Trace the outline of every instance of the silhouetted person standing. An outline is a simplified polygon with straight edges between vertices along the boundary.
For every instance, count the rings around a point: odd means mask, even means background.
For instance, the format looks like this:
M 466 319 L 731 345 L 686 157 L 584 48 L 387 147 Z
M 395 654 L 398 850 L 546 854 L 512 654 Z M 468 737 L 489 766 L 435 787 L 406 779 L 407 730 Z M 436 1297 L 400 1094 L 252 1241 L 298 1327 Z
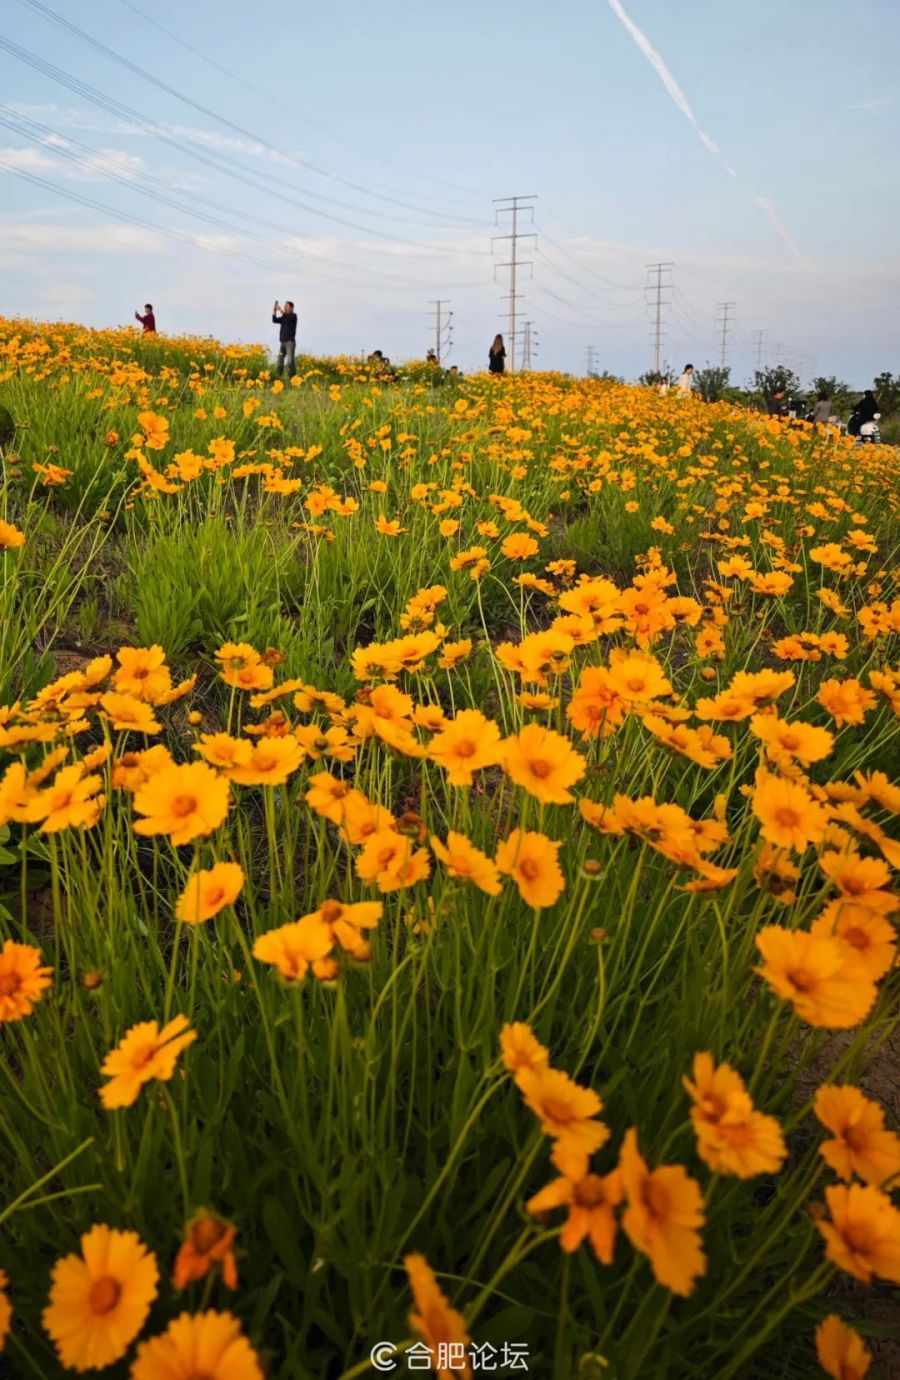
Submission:
M 503 374 L 505 370 L 505 363 L 506 353 L 502 335 L 498 333 L 495 337 L 489 351 L 489 371 L 494 374 Z
M 156 333 L 156 325 L 152 304 L 145 304 L 144 315 L 141 315 L 137 310 L 135 313 L 135 319 L 141 323 L 144 334 Z
M 298 320 L 292 301 L 286 301 L 283 308 L 276 299 L 273 309 L 272 322 L 280 327 L 279 338 L 280 346 L 276 366 L 276 373 L 280 375 L 285 369 L 289 378 L 295 374 L 295 357 L 297 324 Z

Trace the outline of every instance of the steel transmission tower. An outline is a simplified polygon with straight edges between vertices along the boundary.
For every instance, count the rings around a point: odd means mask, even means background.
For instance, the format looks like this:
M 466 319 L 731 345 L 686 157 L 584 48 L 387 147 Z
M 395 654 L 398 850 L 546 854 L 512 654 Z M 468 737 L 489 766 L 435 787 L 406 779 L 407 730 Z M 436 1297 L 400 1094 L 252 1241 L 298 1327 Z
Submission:
M 756 355 L 756 369 L 759 373 L 762 371 L 764 355 L 765 341 L 768 333 L 761 329 L 754 332 L 754 339 Z
M 444 315 L 444 309 L 448 307 L 448 299 L 433 299 L 430 303 L 432 310 L 431 314 L 433 319 L 434 337 L 433 348 L 439 365 L 443 357 L 449 353 L 452 346 L 452 322 L 453 312 L 449 310 Z
M 510 259 L 506 262 L 495 265 L 495 274 L 497 268 L 508 268 L 510 272 L 510 289 L 506 299 L 509 303 L 508 314 L 508 342 L 507 356 L 511 370 L 515 370 L 517 301 L 521 295 L 517 291 L 517 273 L 520 268 L 532 268 L 532 261 L 519 258 L 518 247 L 519 241 L 527 239 L 536 243 L 537 237 L 533 232 L 522 232 L 519 228 L 519 218 L 523 215 L 531 216 L 528 223 L 533 223 L 533 202 L 538 198 L 534 195 L 518 196 L 495 199 L 495 224 L 501 225 L 500 216 L 509 216 L 510 234 L 493 237 L 492 244 L 499 240 L 510 241 Z
M 662 295 L 673 288 L 671 275 L 674 269 L 674 262 L 661 262 L 648 265 L 648 283 L 645 290 L 655 295 L 650 299 L 655 305 L 654 350 L 654 369 L 656 374 L 660 374 L 660 362 L 663 333 L 662 318 L 662 308 L 670 303 L 671 298 L 666 298 Z
M 522 369 L 527 371 L 533 367 L 533 358 L 538 352 L 538 336 L 533 320 L 526 320 L 523 325 Z
M 727 355 L 727 343 L 730 326 L 734 319 L 733 314 L 735 302 L 722 302 L 717 304 L 717 308 L 720 313 L 718 323 L 721 329 L 720 367 L 725 368 Z

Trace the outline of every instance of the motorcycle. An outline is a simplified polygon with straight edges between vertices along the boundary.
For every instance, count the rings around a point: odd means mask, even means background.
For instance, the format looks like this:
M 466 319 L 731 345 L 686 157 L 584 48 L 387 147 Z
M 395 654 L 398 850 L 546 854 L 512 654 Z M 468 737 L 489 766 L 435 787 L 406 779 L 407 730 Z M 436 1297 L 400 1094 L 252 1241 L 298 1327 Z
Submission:
M 877 412 L 871 420 L 861 424 L 856 440 L 856 445 L 869 444 L 881 444 L 881 434 L 879 425 L 881 414 Z

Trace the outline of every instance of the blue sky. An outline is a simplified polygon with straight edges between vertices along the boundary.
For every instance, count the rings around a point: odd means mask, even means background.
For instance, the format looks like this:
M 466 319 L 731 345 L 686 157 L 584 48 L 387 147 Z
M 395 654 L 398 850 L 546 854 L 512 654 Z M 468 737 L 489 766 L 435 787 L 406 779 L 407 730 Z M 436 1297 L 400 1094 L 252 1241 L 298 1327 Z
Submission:
M 899 370 L 900 255 L 895 228 L 900 210 L 900 81 L 896 73 L 900 10 L 894 0 L 754 0 L 624 0 L 422 3 L 250 6 L 240 0 L 4 0 L 5 35 L 82 86 L 74 90 L 0 49 L 0 311 L 107 325 L 129 321 L 135 307 L 152 300 L 162 329 L 268 341 L 271 301 L 293 296 L 301 315 L 301 345 L 315 352 L 383 350 L 396 359 L 423 354 L 429 342 L 429 300 L 448 297 L 455 316 L 452 359 L 465 369 L 481 366 L 493 332 L 504 327 L 506 276 L 491 257 L 495 197 L 535 192 L 533 274 L 522 273 L 520 315 L 535 322 L 539 366 L 583 372 L 589 344 L 600 366 L 632 378 L 652 363 L 645 264 L 674 261 L 674 290 L 667 293 L 663 355 L 675 366 L 718 361 L 717 302 L 735 302 L 728 358 L 739 381 L 750 373 L 762 329 L 764 358 L 866 384 L 881 369 Z M 47 18 L 43 5 L 172 90 L 166 92 Z M 91 98 L 127 105 L 110 114 Z

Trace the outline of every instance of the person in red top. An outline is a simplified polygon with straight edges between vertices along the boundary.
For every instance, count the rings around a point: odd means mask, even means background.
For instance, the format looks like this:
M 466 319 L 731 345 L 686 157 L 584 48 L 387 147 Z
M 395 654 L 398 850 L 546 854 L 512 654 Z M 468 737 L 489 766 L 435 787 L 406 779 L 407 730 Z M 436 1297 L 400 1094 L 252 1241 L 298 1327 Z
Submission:
M 135 313 L 135 319 L 139 321 L 142 325 L 144 333 L 156 333 L 156 327 L 155 318 L 152 305 L 147 303 L 144 309 L 145 314 L 141 315 L 137 310 Z

